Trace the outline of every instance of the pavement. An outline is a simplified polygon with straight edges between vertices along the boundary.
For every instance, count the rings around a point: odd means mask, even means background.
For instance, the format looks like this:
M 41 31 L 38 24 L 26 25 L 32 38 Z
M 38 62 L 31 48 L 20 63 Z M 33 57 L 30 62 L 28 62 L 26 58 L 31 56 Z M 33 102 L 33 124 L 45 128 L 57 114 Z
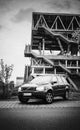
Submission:
M 0 130 L 80 130 L 80 107 L 74 107 L 76 108 L 71 107 L 69 107 L 73 105 L 70 105 L 70 103 L 68 103 L 69 106 L 68 107 L 61 108 L 63 107 L 63 105 L 61 106 L 60 103 L 61 105 L 60 100 L 58 104 L 56 109 L 54 102 L 52 105 L 45 106 L 43 104 L 41 108 L 41 105 L 34 105 L 34 108 L 33 105 L 31 105 L 24 107 L 23 110 L 21 107 L 20 110 L 17 106 L 17 109 L 10 109 L 12 108 L 8 109 L 0 109 Z M 74 104 L 74 106 L 78 106 L 77 102 L 73 102 L 75 103 L 71 103 L 71 104 Z M 65 103 L 64 101 L 64 105 L 65 107 Z M 62 107 L 60 108 L 59 108 L 57 107 Z M 28 108 L 26 109 L 24 109 L 24 108 Z M 16 103 L 18 103 L 17 101 Z
M 59 97 L 55 98 L 53 103 L 51 104 L 47 104 L 42 100 L 34 99 L 30 99 L 28 103 L 26 104 L 21 104 L 17 97 L 11 99 L 0 101 L 0 130 L 35 130 L 80 130 L 80 94 L 75 93 L 71 93 L 70 98 L 70 99 L 66 101 Z
M 80 107 L 80 99 L 79 101 L 75 100 L 71 100 L 65 101 L 62 99 L 56 98 L 52 104 L 47 104 L 41 100 L 37 100 L 33 99 L 32 101 L 32 99 L 26 104 L 21 104 L 18 100 L 10 101 L 0 101 L 0 109 L 7 108 L 25 108 L 30 109 L 28 108 L 32 109 L 36 109 L 41 108 L 41 109 L 50 108 L 61 108 L 76 107 Z
M 54 100 L 52 104 L 46 104 L 43 100 L 35 99 L 30 99 L 28 103 L 26 104 L 21 104 L 19 100 L 18 101 L 18 97 L 14 97 L 10 99 L 6 100 L 0 100 L 0 109 L 7 108 L 29 108 L 32 109 L 30 108 L 34 109 L 37 108 L 35 109 L 42 108 L 42 109 L 49 108 L 66 108 L 70 107 L 68 108 L 73 107 L 80 107 L 80 93 L 78 92 L 74 92 L 70 94 L 70 96 L 69 100 L 66 101 L 64 100 L 60 97 L 54 98 Z

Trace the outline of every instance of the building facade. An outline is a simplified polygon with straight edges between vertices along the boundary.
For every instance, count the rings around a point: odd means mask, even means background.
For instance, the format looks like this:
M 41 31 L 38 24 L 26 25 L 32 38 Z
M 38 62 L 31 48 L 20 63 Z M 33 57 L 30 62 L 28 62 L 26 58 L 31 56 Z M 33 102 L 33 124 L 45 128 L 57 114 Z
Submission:
M 63 14 L 45 13 L 33 12 L 32 17 L 32 28 L 31 45 L 26 45 L 24 53 L 25 57 L 30 57 L 31 59 L 31 75 L 35 76 L 39 75 L 50 74 L 64 74 L 68 75 L 68 80 L 69 80 L 72 85 L 73 83 L 74 88 L 77 89 L 77 86 L 75 82 L 74 81 L 75 78 L 80 76 L 80 15 L 78 14 Z

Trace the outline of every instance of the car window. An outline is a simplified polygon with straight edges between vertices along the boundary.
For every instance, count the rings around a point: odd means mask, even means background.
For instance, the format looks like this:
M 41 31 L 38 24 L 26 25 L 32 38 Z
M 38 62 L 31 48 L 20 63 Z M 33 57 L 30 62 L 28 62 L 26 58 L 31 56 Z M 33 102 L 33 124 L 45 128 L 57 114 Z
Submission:
M 64 83 L 64 84 L 68 84 L 65 78 L 63 77 L 61 77 Z
M 33 79 L 30 83 L 33 84 L 43 84 L 50 83 L 51 79 L 51 76 L 37 76 L 37 77 Z
M 57 76 L 57 78 L 59 85 L 63 85 L 64 83 L 61 77 L 62 76 Z
M 51 82 L 57 82 L 57 78 L 55 75 L 53 77 L 52 75 Z

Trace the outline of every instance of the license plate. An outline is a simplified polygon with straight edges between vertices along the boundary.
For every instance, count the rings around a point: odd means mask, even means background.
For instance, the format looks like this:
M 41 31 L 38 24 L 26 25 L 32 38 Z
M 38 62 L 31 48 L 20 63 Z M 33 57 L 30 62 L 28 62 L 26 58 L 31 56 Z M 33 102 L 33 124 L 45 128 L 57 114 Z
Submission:
M 31 96 L 31 93 L 25 93 L 22 95 L 27 96 Z

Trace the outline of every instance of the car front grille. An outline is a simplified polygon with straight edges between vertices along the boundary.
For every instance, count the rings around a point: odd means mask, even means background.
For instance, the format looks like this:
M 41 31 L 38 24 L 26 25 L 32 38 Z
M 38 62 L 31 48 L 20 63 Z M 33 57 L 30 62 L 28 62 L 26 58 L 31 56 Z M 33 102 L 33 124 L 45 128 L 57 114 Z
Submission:
M 23 86 L 22 91 L 36 91 L 36 87 L 24 87 Z

